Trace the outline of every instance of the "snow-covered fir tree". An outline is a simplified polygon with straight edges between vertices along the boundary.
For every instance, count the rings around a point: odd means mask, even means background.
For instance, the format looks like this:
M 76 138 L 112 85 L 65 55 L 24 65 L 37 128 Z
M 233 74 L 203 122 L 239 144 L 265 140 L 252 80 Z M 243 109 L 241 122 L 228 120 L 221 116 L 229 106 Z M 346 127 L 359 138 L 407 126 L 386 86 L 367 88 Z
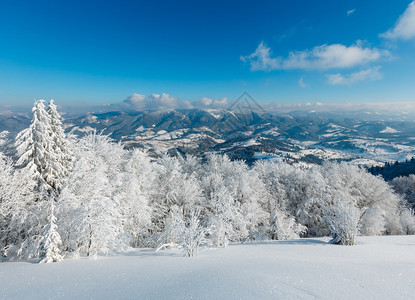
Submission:
M 49 118 L 49 124 L 50 128 L 49 132 L 50 136 L 50 141 L 49 150 L 51 154 L 51 160 L 47 179 L 51 184 L 56 194 L 58 195 L 72 168 L 73 159 L 68 140 L 64 132 L 62 125 L 62 119 L 57 110 L 57 106 L 54 104 L 54 100 L 50 100 L 48 106 L 47 111 Z
M 41 197 L 45 193 L 58 195 L 67 176 L 70 170 L 72 161 L 67 140 L 63 131 L 60 116 L 53 101 L 50 101 L 48 109 L 46 111 L 45 100 L 37 100 L 32 110 L 33 116 L 31 125 L 19 133 L 16 137 L 16 146 L 18 158 L 17 165 L 23 169 L 29 174 L 32 182 L 26 184 L 33 185 L 37 198 Z
M 44 227 L 42 238 L 40 242 L 39 248 L 40 256 L 40 262 L 43 263 L 58 262 L 63 259 L 60 253 L 61 251 L 60 249 L 62 242 L 60 235 L 57 230 L 58 229 L 56 223 L 56 218 L 54 214 L 55 206 L 55 199 L 52 197 L 50 197 L 49 202 L 49 210 L 50 208 L 49 217 L 49 221 Z
M 21 196 L 16 207 L 20 207 L 19 213 L 15 216 L 18 220 L 22 220 L 20 228 L 20 236 L 25 237 L 16 253 L 19 256 L 40 256 L 44 251 L 45 247 L 50 247 L 50 245 L 44 245 L 48 240 L 45 235 L 49 233 L 44 229 L 48 227 L 54 228 L 55 216 L 52 217 L 47 213 L 53 211 L 51 199 L 55 202 L 58 197 L 64 183 L 70 170 L 70 166 L 68 162 L 71 160 L 66 139 L 61 124 L 60 117 L 52 100 L 47 111 L 43 100 L 37 100 L 32 110 L 33 114 L 31 125 L 16 136 L 17 161 L 18 171 L 15 173 L 19 175 L 20 183 L 26 187 L 26 191 Z M 54 237 L 59 233 L 52 231 Z
M 18 158 L 17 162 L 17 166 L 23 169 L 29 176 L 30 182 L 26 182 L 27 185 L 33 187 L 33 191 L 35 195 L 35 201 L 40 201 L 44 194 L 44 192 L 51 192 L 53 189 L 53 176 L 51 168 L 50 169 L 51 162 L 54 158 L 50 150 L 51 143 L 50 124 L 50 120 L 43 100 L 37 100 L 32 110 L 33 116 L 32 121 L 30 126 L 19 133 L 16 137 L 16 146 Z

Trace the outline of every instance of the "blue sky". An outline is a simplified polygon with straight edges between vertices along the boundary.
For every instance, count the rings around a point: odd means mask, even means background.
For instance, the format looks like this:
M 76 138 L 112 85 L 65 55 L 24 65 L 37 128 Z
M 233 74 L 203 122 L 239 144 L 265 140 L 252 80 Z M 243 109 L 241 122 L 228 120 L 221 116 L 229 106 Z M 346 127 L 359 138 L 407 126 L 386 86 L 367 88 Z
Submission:
M 365 0 L 361 1 L 318 0 L 313 1 L 136 1 L 0 1 L 0 105 L 30 105 L 38 98 L 53 98 L 60 105 L 97 105 L 123 102 L 137 107 L 163 105 L 224 105 L 247 90 L 259 102 L 285 103 L 321 102 L 326 103 L 415 102 L 415 3 L 408 1 Z

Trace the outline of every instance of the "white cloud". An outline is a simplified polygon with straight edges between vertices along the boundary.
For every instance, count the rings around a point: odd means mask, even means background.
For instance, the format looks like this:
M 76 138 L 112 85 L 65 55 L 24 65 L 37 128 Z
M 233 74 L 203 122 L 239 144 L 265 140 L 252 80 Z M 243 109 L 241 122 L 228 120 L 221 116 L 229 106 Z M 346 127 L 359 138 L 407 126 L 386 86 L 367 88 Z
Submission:
M 177 106 L 178 102 L 178 98 L 165 93 L 160 94 L 151 94 L 151 95 L 147 97 L 147 101 L 150 106 L 155 107 L 164 107 L 168 108 L 169 107 L 173 107 Z
M 180 106 L 180 108 L 190 109 L 194 108 L 194 107 L 193 103 L 187 100 L 179 100 Z
M 198 100 L 198 104 L 202 106 L 208 106 L 212 104 L 213 103 L 213 99 L 206 97 L 204 97 Z
M 204 97 L 200 99 L 195 103 L 195 106 L 202 107 L 224 107 L 228 105 L 228 99 L 229 98 L 225 97 L 221 99 L 214 99 L 206 97 Z
M 134 93 L 125 100 L 124 101 L 125 104 L 132 106 L 141 107 L 141 106 L 145 106 L 146 96 L 141 94 L 135 93 Z
M 309 86 L 309 85 L 304 82 L 303 77 L 300 77 L 299 81 L 298 79 L 298 84 L 301 88 L 305 88 Z
M 144 110 L 159 110 L 176 108 L 179 109 L 206 108 L 224 108 L 228 106 L 228 98 L 216 99 L 205 97 L 193 102 L 186 100 L 179 99 L 178 97 L 172 96 L 166 93 L 158 94 L 153 94 L 146 96 L 141 94 L 135 93 L 125 99 L 121 104 L 113 104 L 109 105 L 109 108 L 114 109 L 121 109 Z
M 386 32 L 379 36 L 389 39 L 410 39 L 415 37 L 415 1 L 412 1 L 408 6 L 404 13 L 401 15 L 393 27 Z
M 340 73 L 327 75 L 328 83 L 332 85 L 349 85 L 360 82 L 365 81 L 374 81 L 382 79 L 383 77 L 382 73 L 379 71 L 380 67 L 381 66 L 377 66 L 377 67 L 366 69 L 358 72 L 352 73 L 348 76 L 344 76 Z
M 159 94 L 152 94 L 147 97 L 144 95 L 135 93 L 125 99 L 123 103 L 128 106 L 134 109 L 156 109 L 171 108 L 179 106 L 178 98 L 165 93 Z
M 349 16 L 355 12 L 357 10 L 355 9 L 351 9 L 346 12 L 347 16 Z
M 219 106 L 224 106 L 228 105 L 228 99 L 229 98 L 225 97 L 224 98 L 216 100 L 213 101 L 213 105 L 216 106 L 214 105 Z
M 345 46 L 341 44 L 323 45 L 315 47 L 311 50 L 297 51 L 290 52 L 287 58 L 278 57 L 274 58 L 271 57 L 271 50 L 262 41 L 254 53 L 248 56 L 240 56 L 241 60 L 250 63 L 252 71 L 263 70 L 263 71 L 295 69 L 314 70 L 326 70 L 336 68 L 349 68 L 380 60 L 382 58 L 391 56 L 387 50 L 382 50 L 375 48 L 364 47 L 360 41 L 350 46 Z
M 254 71 L 259 70 L 268 71 L 281 68 L 281 58 L 271 58 L 270 53 L 270 49 L 265 45 L 263 40 L 259 45 L 255 52 L 248 56 L 241 56 L 240 59 L 244 62 L 249 62 L 251 66 L 251 70 Z

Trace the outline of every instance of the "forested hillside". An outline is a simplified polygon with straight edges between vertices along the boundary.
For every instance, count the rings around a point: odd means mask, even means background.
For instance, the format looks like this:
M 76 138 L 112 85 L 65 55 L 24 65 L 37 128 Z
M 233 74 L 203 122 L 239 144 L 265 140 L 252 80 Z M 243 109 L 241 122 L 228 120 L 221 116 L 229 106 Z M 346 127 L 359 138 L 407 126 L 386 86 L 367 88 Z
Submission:
M 412 159 L 399 162 L 400 161 L 397 161 L 393 163 L 387 162 L 382 166 L 378 166 L 369 168 L 369 171 L 374 175 L 381 175 L 385 180 L 389 181 L 397 177 L 402 176 L 408 176 L 412 174 L 415 174 L 415 157 L 412 158 Z

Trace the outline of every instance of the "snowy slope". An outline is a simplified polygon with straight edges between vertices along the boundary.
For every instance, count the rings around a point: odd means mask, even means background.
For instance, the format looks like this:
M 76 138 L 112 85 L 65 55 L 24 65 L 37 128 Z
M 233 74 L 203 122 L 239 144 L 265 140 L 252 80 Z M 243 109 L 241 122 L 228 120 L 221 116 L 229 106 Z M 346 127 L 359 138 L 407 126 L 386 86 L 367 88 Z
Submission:
M 257 299 L 261 298 L 302 299 L 406 299 L 413 298 L 415 294 L 415 236 L 384 236 L 382 237 L 359 237 L 357 246 L 339 246 L 326 243 L 327 239 L 322 238 L 255 244 L 232 245 L 227 248 L 204 251 L 192 259 L 181 257 L 177 252 L 169 251 L 156 253 L 150 249 L 141 249 L 124 256 L 100 257 L 95 260 L 82 259 L 74 260 L 66 260 L 60 263 L 40 264 L 26 262 L 0 263 L 0 299 L 43 299 L 47 298 L 96 299 L 142 299 L 146 298 L 157 299 L 219 299 Z

